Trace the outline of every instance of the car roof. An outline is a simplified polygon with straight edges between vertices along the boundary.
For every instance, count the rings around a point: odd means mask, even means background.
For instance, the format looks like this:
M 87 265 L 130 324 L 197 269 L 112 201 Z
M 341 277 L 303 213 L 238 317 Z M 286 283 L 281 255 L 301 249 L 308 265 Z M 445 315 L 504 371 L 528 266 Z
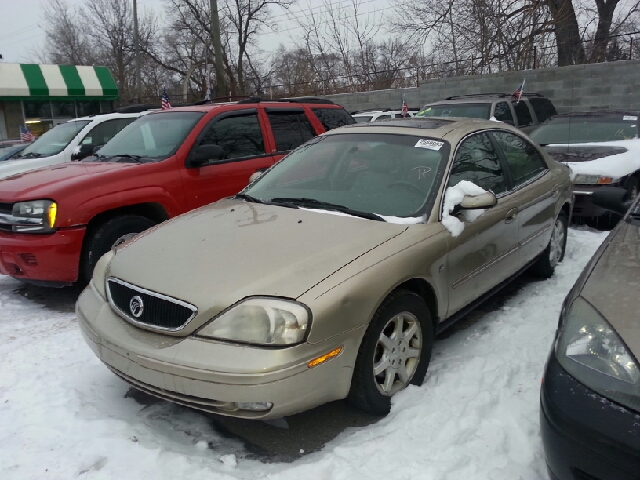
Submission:
M 497 100 L 507 101 L 511 99 L 516 100 L 512 93 L 481 93 L 479 94 L 474 94 L 455 96 L 451 96 L 439 101 L 431 102 L 425 105 L 435 105 L 444 103 L 448 104 L 453 103 L 491 103 Z M 532 93 L 523 94 L 521 99 L 540 98 L 547 98 L 537 92 L 530 92 Z
M 500 128 L 522 134 L 518 129 L 507 124 L 483 119 L 459 117 L 415 117 L 409 118 L 378 120 L 366 123 L 357 123 L 341 127 L 327 132 L 322 135 L 336 135 L 348 133 L 376 133 L 409 135 L 442 138 L 454 131 L 458 131 L 463 135 L 476 130 Z

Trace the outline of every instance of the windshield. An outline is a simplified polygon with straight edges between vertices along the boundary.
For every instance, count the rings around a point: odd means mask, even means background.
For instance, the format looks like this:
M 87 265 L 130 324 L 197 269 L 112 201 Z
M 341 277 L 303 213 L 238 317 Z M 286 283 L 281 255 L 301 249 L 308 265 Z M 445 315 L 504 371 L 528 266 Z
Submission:
M 359 116 L 354 118 L 357 124 L 358 123 L 366 123 L 371 121 L 373 117 L 371 116 Z
M 1 161 L 9 159 L 15 154 L 20 151 L 24 149 L 25 147 L 24 145 L 20 146 L 21 145 L 15 146 L 16 145 L 12 146 L 0 146 L 0 161 Z
M 634 115 L 624 115 L 620 114 L 609 116 L 577 116 L 557 117 L 549 120 L 529 135 L 533 140 L 542 145 L 555 144 L 565 144 L 603 142 L 638 138 L 638 117 Z
M 161 113 L 142 116 L 119 132 L 97 152 L 98 160 L 103 161 L 110 161 L 119 157 L 126 157 L 143 158 L 151 161 L 164 159 L 172 155 L 178 148 L 204 114 L 200 112 L 165 112 Z
M 475 118 L 490 119 L 490 111 L 491 103 L 485 103 L 473 104 L 471 103 L 458 103 L 454 104 L 446 104 L 428 105 L 415 115 L 415 117 L 456 117 Z
M 349 133 L 319 137 L 307 143 L 279 162 L 255 183 L 243 191 L 244 197 L 252 200 L 298 207 L 340 211 L 370 218 L 371 214 L 398 217 L 416 217 L 428 212 L 436 194 L 443 169 L 448 157 L 449 144 L 439 139 L 428 139 L 409 135 Z
M 14 158 L 37 158 L 51 156 L 60 153 L 77 135 L 91 121 L 85 120 L 80 121 L 72 121 L 58 125 L 45 133 L 34 141 L 19 154 Z

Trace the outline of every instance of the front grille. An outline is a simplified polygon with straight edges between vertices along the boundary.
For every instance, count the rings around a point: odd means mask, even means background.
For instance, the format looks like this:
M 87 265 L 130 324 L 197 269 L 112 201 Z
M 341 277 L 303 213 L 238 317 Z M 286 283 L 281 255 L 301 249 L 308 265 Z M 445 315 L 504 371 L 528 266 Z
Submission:
M 13 209 L 13 204 L 0 202 L 0 214 L 11 215 L 12 215 Z M 12 231 L 12 225 L 3 224 L 0 220 L 0 231 Z
M 197 315 L 197 308 L 187 303 L 128 283 L 116 278 L 109 278 L 107 282 L 108 295 L 110 304 L 118 314 L 131 323 L 142 325 L 161 330 L 172 331 L 180 330 Z

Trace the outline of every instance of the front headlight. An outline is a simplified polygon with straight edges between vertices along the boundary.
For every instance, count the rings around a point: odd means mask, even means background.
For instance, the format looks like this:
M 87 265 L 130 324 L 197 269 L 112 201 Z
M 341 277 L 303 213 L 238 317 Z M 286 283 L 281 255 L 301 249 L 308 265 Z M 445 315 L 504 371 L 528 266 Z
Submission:
M 107 299 L 105 283 L 106 285 L 107 270 L 114 255 L 114 251 L 108 251 L 97 262 L 92 275 L 91 284 L 96 291 L 101 295 L 103 299 Z
M 294 345 L 303 341 L 310 326 L 310 312 L 304 305 L 290 300 L 266 297 L 252 297 L 242 301 L 216 317 L 197 332 L 198 336 L 222 340 L 268 346 Z
M 579 185 L 609 185 L 614 184 L 619 182 L 620 178 L 616 177 L 592 175 L 577 174 L 574 179 L 572 183 Z
M 586 386 L 606 397 L 639 412 L 640 410 L 640 366 L 617 333 L 592 305 L 581 297 L 577 297 L 570 306 L 563 321 L 556 351 L 558 360 L 565 370 Z
M 4 217 L 2 222 L 12 225 L 12 230 L 17 233 L 49 233 L 55 231 L 55 224 L 57 213 L 57 204 L 51 200 L 33 200 L 35 201 L 21 202 L 14 204 L 11 217 L 10 218 Z

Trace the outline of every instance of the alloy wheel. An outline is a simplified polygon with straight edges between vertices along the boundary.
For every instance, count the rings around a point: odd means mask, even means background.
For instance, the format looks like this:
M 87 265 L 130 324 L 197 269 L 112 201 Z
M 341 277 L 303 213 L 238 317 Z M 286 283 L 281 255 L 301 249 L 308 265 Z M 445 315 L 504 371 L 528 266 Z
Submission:
M 565 228 L 563 220 L 559 217 L 558 217 L 555 222 L 554 228 L 552 233 L 552 237 L 550 243 L 549 256 L 549 260 L 552 267 L 554 267 L 558 264 L 561 257 L 565 239 Z
M 379 392 L 386 396 L 391 396 L 404 388 L 410 383 L 419 363 L 423 343 L 421 326 L 417 318 L 412 313 L 404 311 L 396 315 L 389 320 L 380 334 L 374 350 L 373 367 L 374 380 Z

